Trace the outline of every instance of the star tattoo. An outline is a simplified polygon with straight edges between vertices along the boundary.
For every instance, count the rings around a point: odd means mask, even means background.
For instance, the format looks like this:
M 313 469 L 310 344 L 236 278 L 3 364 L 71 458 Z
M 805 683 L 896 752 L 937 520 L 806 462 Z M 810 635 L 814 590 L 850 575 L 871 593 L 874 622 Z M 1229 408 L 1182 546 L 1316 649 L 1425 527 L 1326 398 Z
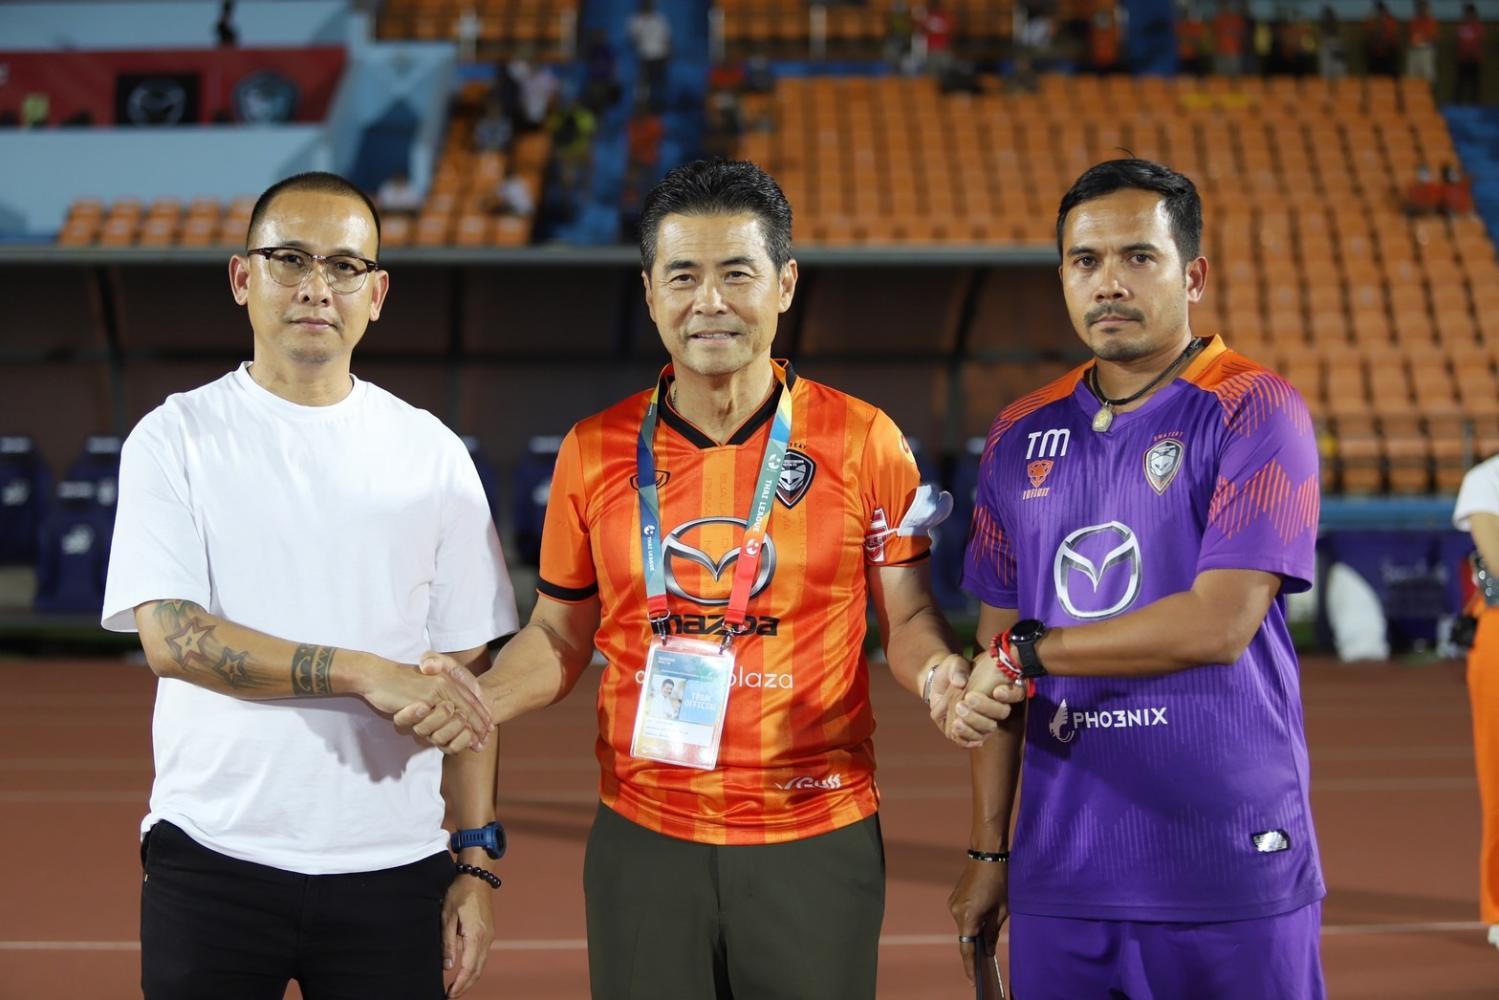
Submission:
M 166 638 L 175 659 L 181 664 L 192 658 L 206 659 L 203 645 L 213 633 L 215 626 L 203 626 L 195 619 L 190 619 L 184 625 L 182 629 Z

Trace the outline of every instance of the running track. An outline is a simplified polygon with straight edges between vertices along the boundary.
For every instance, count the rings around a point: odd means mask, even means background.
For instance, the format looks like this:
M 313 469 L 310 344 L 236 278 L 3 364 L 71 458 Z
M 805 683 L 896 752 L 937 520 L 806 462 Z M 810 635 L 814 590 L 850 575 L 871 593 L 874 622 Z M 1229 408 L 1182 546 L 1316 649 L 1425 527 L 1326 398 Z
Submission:
M 1322 949 L 1332 998 L 1499 998 L 1499 952 L 1486 946 L 1476 916 L 1477 809 L 1468 712 L 1460 665 L 1345 667 L 1316 658 L 1306 665 L 1304 691 L 1313 764 L 1313 803 L 1329 882 Z M 150 717 L 154 680 L 145 666 L 116 661 L 0 660 L 9 718 L 0 735 L 0 815 L 4 815 L 0 905 L 0 1000 L 137 998 L 137 828 L 151 780 Z M 497 938 L 484 979 L 469 997 L 520 1000 L 587 997 L 581 883 L 582 845 L 594 810 L 593 705 L 584 684 L 568 702 L 506 727 L 502 737 L 502 812 L 512 843 L 497 904 Z M 959 971 L 945 901 L 966 847 L 968 795 L 964 753 L 943 743 L 914 702 L 877 666 L 873 684 L 889 880 L 878 995 L 893 1000 L 972 997 Z

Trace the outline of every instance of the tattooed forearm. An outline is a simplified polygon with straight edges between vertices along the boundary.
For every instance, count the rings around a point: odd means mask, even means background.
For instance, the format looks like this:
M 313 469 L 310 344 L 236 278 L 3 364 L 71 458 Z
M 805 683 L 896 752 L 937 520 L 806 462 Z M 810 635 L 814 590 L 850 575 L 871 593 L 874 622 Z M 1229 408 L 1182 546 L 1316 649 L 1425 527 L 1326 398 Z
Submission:
M 332 695 L 331 666 L 336 647 L 307 645 L 297 645 L 292 660 L 291 681 L 294 695 Z
M 153 612 L 173 661 L 186 675 L 202 674 L 206 671 L 215 674 L 232 688 L 266 687 L 266 680 L 252 672 L 249 660 L 249 651 L 231 649 L 218 639 L 215 633 L 218 626 L 201 606 L 189 601 L 164 601 L 157 604 Z

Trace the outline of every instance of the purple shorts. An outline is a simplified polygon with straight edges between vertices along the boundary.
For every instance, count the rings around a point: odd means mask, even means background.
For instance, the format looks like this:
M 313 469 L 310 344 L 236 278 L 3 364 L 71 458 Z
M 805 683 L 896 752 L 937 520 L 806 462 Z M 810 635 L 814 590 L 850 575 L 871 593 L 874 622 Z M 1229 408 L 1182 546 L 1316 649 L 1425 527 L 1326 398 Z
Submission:
M 1325 991 L 1319 953 L 1321 906 L 1318 902 L 1284 914 L 1258 919 L 1208 923 L 1161 923 L 1075 919 L 1012 914 L 1009 924 L 1013 994 L 1020 1000 L 1074 1000 L 1100 998 L 1120 1000 L 1325 1000 Z

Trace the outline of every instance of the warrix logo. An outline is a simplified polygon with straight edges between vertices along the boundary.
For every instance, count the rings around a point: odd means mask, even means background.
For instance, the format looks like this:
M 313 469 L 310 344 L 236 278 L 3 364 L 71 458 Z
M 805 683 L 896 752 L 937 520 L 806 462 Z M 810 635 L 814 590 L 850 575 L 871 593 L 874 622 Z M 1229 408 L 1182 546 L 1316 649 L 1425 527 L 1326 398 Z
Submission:
M 1077 529 L 1065 537 L 1057 550 L 1054 562 L 1054 585 L 1060 602 L 1067 613 L 1080 620 L 1094 620 L 1112 617 L 1127 609 L 1137 598 L 1141 588 L 1142 560 L 1138 538 L 1132 529 L 1117 520 Z
M 783 791 L 808 790 L 835 790 L 842 786 L 841 775 L 834 774 L 820 779 L 809 776 L 798 776 L 776 786 Z
M 1064 698 L 1060 703 L 1049 724 L 1049 730 L 1057 741 L 1064 744 L 1071 743 L 1082 729 L 1117 729 L 1162 726 L 1168 725 L 1166 705 L 1136 709 L 1122 709 L 1095 711 L 1070 709 Z
M 740 556 L 740 545 L 736 543 L 723 554 L 715 557 L 689 543 L 687 539 L 697 530 L 709 525 L 723 524 L 736 526 L 741 532 L 748 526 L 744 519 L 725 516 L 716 516 L 689 521 L 672 530 L 664 539 L 664 573 L 666 587 L 669 593 L 702 606 L 720 606 L 729 604 L 728 588 L 722 588 L 722 596 L 712 596 L 690 593 L 678 582 L 674 566 L 682 559 L 707 569 L 714 581 L 723 580 L 727 571 L 736 564 Z M 758 595 L 768 586 L 776 568 L 776 550 L 773 540 L 767 535 L 764 539 L 760 562 L 754 583 L 751 589 L 751 597 Z

